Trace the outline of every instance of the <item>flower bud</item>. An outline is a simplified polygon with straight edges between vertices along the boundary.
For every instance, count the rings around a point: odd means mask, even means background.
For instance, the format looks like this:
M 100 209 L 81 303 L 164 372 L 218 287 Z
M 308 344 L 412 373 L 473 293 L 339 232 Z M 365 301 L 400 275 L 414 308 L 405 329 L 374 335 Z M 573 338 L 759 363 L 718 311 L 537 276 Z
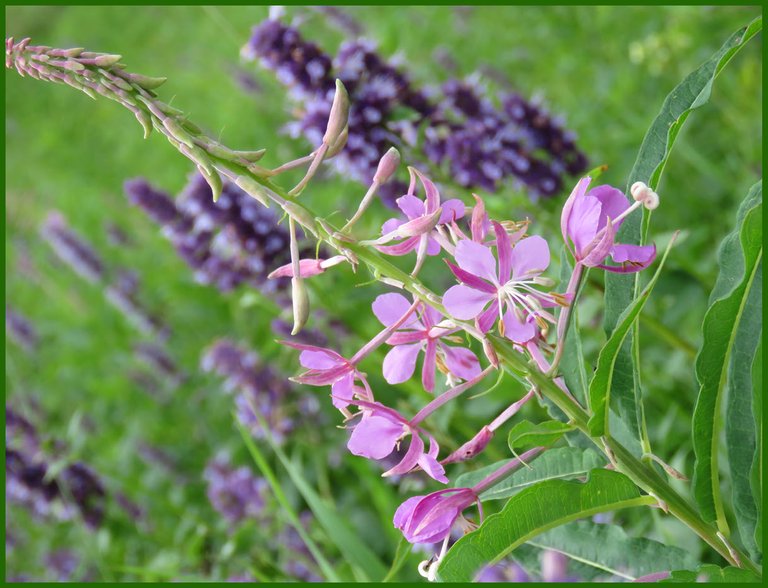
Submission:
M 400 153 L 395 147 L 391 147 L 380 160 L 375 174 L 373 178 L 373 183 L 383 184 L 394 175 L 400 162 Z
M 292 289 L 292 299 L 294 324 L 290 335 L 295 335 L 299 333 L 306 323 L 309 317 L 310 305 L 308 293 L 303 280 L 299 277 L 293 277 L 291 281 Z
M 241 175 L 235 179 L 235 184 L 245 192 L 260 202 L 264 206 L 268 208 L 269 206 L 269 200 L 266 189 L 257 181 L 250 177 Z
M 494 433 L 490 430 L 488 426 L 484 426 L 472 439 L 465 443 L 441 462 L 442 465 L 464 461 L 471 459 L 484 450 L 488 443 L 493 439 Z
M 350 106 L 349 97 L 346 89 L 342 82 L 336 79 L 336 89 L 330 113 L 326 132 L 322 140 L 323 144 L 330 145 L 334 144 L 341 135 L 347 125 Z
M 99 67 L 106 68 L 111 67 L 122 59 L 121 55 L 102 54 L 94 58 L 94 65 Z
M 348 139 L 349 133 L 347 124 L 344 128 L 334 143 L 330 145 L 326 154 L 325 159 L 329 159 L 337 155 L 341 152 L 346 145 Z

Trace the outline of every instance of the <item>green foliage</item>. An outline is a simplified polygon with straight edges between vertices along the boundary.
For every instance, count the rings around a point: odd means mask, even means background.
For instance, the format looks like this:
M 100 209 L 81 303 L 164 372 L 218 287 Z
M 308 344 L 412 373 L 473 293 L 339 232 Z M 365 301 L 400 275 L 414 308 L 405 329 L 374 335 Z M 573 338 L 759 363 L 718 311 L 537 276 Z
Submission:
M 728 529 L 721 495 L 718 463 L 723 404 L 727 397 L 726 424 L 726 437 L 734 488 L 734 505 L 745 545 L 752 551 L 758 549 L 753 540 L 757 514 L 756 503 L 761 499 L 752 495 L 750 474 L 756 451 L 756 437 L 754 417 L 752 413 L 752 365 L 761 334 L 762 300 L 761 268 L 762 250 L 762 192 L 760 183 L 749 192 L 739 210 L 736 228 L 722 243 L 717 256 L 721 271 L 710 298 L 710 305 L 703 324 L 704 340 L 696 361 L 696 374 L 700 387 L 693 419 L 693 439 L 696 456 L 694 494 L 705 519 L 716 522 L 722 533 L 727 533 Z
M 523 490 L 511 498 L 500 512 L 489 517 L 478 530 L 460 539 L 448 552 L 438 568 L 438 574 L 441 580 L 451 582 L 470 581 L 484 564 L 497 562 L 510 553 L 519 545 L 543 532 L 568 522 L 603 512 L 652 503 L 654 499 L 647 496 L 641 496 L 636 486 L 622 474 L 605 470 L 593 470 L 585 483 L 571 481 L 551 480 L 540 482 Z
M 760 582 L 760 578 L 750 571 L 739 568 L 732 567 L 720 568 L 717 566 L 708 564 L 701 566 L 695 570 L 680 570 L 672 571 L 670 578 L 662 580 L 663 583 L 699 582 L 710 583 L 749 583 Z
M 533 423 L 527 420 L 522 420 L 513 426 L 508 435 L 508 445 L 513 452 L 521 451 L 538 446 L 548 446 L 553 444 L 559 440 L 564 434 L 574 429 L 574 427 L 558 421 L 551 420 L 537 423 Z

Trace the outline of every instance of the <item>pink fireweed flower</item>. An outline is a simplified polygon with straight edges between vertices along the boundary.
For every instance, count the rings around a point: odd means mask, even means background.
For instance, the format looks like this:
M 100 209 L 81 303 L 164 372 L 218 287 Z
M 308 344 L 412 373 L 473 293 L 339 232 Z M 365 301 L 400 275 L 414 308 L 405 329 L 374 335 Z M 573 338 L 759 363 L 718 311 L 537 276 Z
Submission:
M 332 350 L 320 347 L 287 341 L 281 341 L 281 343 L 301 351 L 299 358 L 300 364 L 308 370 L 291 379 L 298 383 L 314 386 L 332 385 L 332 403 L 337 409 L 344 410 L 353 400 L 355 396 L 361 396 L 369 400 L 373 400 L 373 395 L 364 374 L 358 371 L 354 363 Z M 362 388 L 354 384 L 358 380 L 362 383 Z
M 401 256 L 417 249 L 417 265 L 423 260 L 424 254 L 433 256 L 439 254 L 441 247 L 439 242 L 445 238 L 439 234 L 437 228 L 464 216 L 465 212 L 465 205 L 459 199 L 451 199 L 441 203 L 439 193 L 434 183 L 416 169 L 409 167 L 411 179 L 408 193 L 397 199 L 397 205 L 405 215 L 406 219 L 391 218 L 382 225 L 382 237 L 371 242 L 379 251 L 388 255 Z M 417 176 L 424 189 L 425 197 L 423 201 L 415 196 L 415 183 Z M 386 245 L 387 242 L 399 238 L 404 239 L 395 245 Z
M 362 416 L 354 427 L 347 446 L 352 454 L 378 460 L 388 457 L 406 436 L 411 436 L 411 442 L 402 460 L 395 466 L 381 475 L 385 477 L 406 474 L 418 467 L 435 480 L 444 483 L 448 482 L 444 469 L 437 460 L 439 446 L 433 437 L 392 409 L 377 402 L 369 402 L 362 400 L 352 400 L 351 403 L 360 407 Z M 425 435 L 429 442 L 429 449 L 425 452 L 425 447 L 420 435 Z
M 299 261 L 299 269 L 300 277 L 304 278 L 314 276 L 323 273 L 327 269 L 348 260 L 344 255 L 338 255 L 327 259 L 304 259 Z M 294 272 L 293 263 L 289 263 L 278 268 L 273 271 L 268 275 L 268 279 L 274 279 L 284 277 L 294 277 Z
M 559 294 L 542 292 L 533 286 L 552 286 L 553 281 L 539 276 L 550 264 L 550 252 L 546 242 L 540 235 L 519 239 L 513 247 L 512 240 L 501 224 L 492 222 L 496 237 L 497 263 L 490 248 L 471 240 L 462 240 L 456 245 L 455 259 L 458 266 L 448 262 L 449 267 L 462 284 L 451 287 L 443 296 L 443 303 L 451 316 L 462 320 L 477 319 L 478 327 L 486 333 L 498 317 L 500 333 L 520 345 L 537 337 L 538 329 L 547 329 L 546 321 L 554 324 L 555 318 L 543 308 L 559 305 L 564 306 L 568 304 L 568 298 Z
M 437 491 L 425 496 L 415 496 L 406 500 L 397 510 L 393 520 L 394 526 L 402 532 L 407 541 L 414 543 L 437 543 L 449 536 L 452 526 L 464 510 L 471 505 L 479 502 L 478 496 L 474 490 L 469 488 L 450 488 Z
M 651 209 L 658 205 L 658 198 L 650 189 L 647 193 L 655 197 L 655 201 L 651 198 L 639 200 L 631 206 L 621 191 L 608 185 L 597 186 L 587 191 L 592 178 L 585 177 L 578 182 L 565 204 L 561 216 L 561 231 L 567 247 L 577 262 L 587 267 L 598 267 L 615 273 L 630 273 L 639 271 L 650 265 L 655 258 L 656 250 L 655 245 L 645 246 L 615 243 L 615 236 L 627 215 L 642 204 Z M 605 261 L 608 256 L 619 265 L 605 265 Z
M 440 364 L 442 372 L 447 369 L 450 376 L 463 380 L 470 380 L 479 374 L 481 370 L 480 363 L 473 352 L 463 347 L 448 345 L 446 341 L 454 341 L 449 336 L 458 331 L 458 328 L 446 328 L 439 326 L 444 317 L 432 308 L 422 304 L 420 316 L 415 315 L 410 321 L 405 323 L 387 339 L 386 343 L 393 346 L 386 356 L 383 363 L 383 376 L 390 385 L 404 382 L 411 378 L 415 370 L 418 355 L 424 350 L 425 356 L 422 371 L 422 382 L 425 389 L 433 393 L 435 386 L 435 372 Z M 383 325 L 389 327 L 406 312 L 410 304 L 403 295 L 396 293 L 389 293 L 378 296 L 372 306 L 373 312 Z

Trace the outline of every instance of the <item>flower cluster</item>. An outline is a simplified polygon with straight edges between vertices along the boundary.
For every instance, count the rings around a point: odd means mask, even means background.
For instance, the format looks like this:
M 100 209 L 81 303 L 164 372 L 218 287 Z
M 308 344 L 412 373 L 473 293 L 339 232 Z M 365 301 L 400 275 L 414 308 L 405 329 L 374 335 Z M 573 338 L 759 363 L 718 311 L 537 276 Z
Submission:
M 128 275 L 124 270 L 111 272 L 97 251 L 79 235 L 71 229 L 63 215 L 57 212 L 52 212 L 46 218 L 40 228 L 40 235 L 51 247 L 56 256 L 85 280 L 102 286 L 105 298 L 140 332 L 149 337 L 164 338 L 168 336 L 168 328 L 155 316 L 143 307 L 137 296 L 137 284 L 135 279 L 126 279 Z
M 279 444 L 296 428 L 296 415 L 301 414 L 307 416 L 316 413 L 315 398 L 299 398 L 284 378 L 277 374 L 260 360 L 256 353 L 245 349 L 227 340 L 218 340 L 205 351 L 201 359 L 201 366 L 204 371 L 214 372 L 225 378 L 225 390 L 236 393 L 235 403 L 238 420 L 251 431 L 256 438 L 262 438 L 268 433 Z M 263 430 L 262 421 L 267 425 L 267 430 Z
M 8 305 L 6 305 L 6 332 L 10 338 L 26 351 L 30 352 L 35 350 L 39 341 L 39 336 L 35 327 L 28 319 L 14 310 Z
M 250 40 L 243 49 L 243 55 L 273 72 L 303 106 L 303 115 L 288 127 L 294 136 L 303 135 L 314 145 L 320 144 L 332 102 L 334 76 L 343 82 L 351 96 L 347 148 L 334 159 L 336 169 L 344 176 L 366 184 L 372 180 L 380 154 L 393 144 L 401 147 L 417 145 L 420 128 L 424 130 L 424 153 L 432 163 L 446 166 L 457 184 L 496 191 L 502 183 L 511 179 L 526 187 L 531 195 L 551 196 L 561 190 L 563 173 L 576 174 L 586 170 L 586 158 L 576 146 L 574 137 L 540 106 L 525 100 L 520 94 L 510 93 L 500 97 L 501 107 L 497 109 L 489 99 L 479 95 L 479 85 L 472 80 L 447 82 L 433 97 L 413 85 L 406 74 L 378 54 L 374 44 L 363 39 L 343 43 L 334 60 L 314 44 L 303 39 L 296 28 L 271 17 L 254 28 Z M 390 202 L 404 191 L 401 182 L 393 182 L 380 192 L 383 199 Z
M 306 369 L 293 380 L 311 386 L 330 386 L 332 404 L 342 413 L 346 427 L 352 430 L 347 445 L 352 454 L 375 460 L 396 460 L 383 476 L 402 476 L 419 470 L 443 485 L 449 482 L 446 465 L 476 457 L 493 439 L 496 430 L 516 414 L 535 394 L 535 385 L 524 397 L 515 400 L 475 435 L 441 459 L 441 449 L 426 423 L 435 411 L 481 383 L 500 365 L 488 335 L 504 336 L 516 351 L 527 356 L 543 373 L 553 373 L 561 356 L 563 335 L 584 268 L 599 268 L 618 273 L 636 272 L 648 266 L 655 258 L 655 247 L 617 243 L 616 233 L 627 216 L 642 205 L 653 210 L 658 204 L 658 195 L 640 182 L 630 188 L 635 203 L 631 205 L 619 190 L 606 185 L 589 188 L 590 177 L 579 181 L 562 209 L 561 222 L 563 239 L 574 260 L 574 270 L 565 292 L 553 291 L 555 281 L 545 275 L 551 260 L 549 245 L 543 237 L 529 233 L 529 223 L 491 220 L 479 196 L 471 209 L 458 199 L 443 200 L 436 185 L 421 172 L 411 167 L 409 191 L 396 201 L 405 218 L 386 220 L 377 239 L 357 241 L 388 256 L 416 255 L 409 284 L 389 279 L 384 282 L 404 291 L 384 293 L 375 299 L 371 309 L 384 328 L 349 358 L 327 348 L 291 341 L 283 343 L 300 351 L 299 362 Z M 455 524 L 471 529 L 462 512 L 476 503 L 482 519 L 480 493 L 523 465 L 537 458 L 546 447 L 534 447 L 507 463 L 471 488 L 449 488 L 407 499 L 394 514 L 394 524 L 411 543 L 442 544 L 441 554 L 446 551 Z M 410 418 L 379 400 L 360 364 L 380 346 L 390 346 L 381 366 L 383 378 L 391 385 L 411 380 L 422 352 L 420 377 L 423 388 L 436 397 Z M 428 257 L 441 255 L 457 282 L 438 297 L 416 279 Z M 282 271 L 291 276 L 290 267 L 299 268 L 303 279 L 335 266 L 322 260 L 295 260 Z M 484 368 L 475 353 L 458 334 L 462 332 L 478 340 L 490 365 Z M 419 571 L 434 580 L 437 567 L 426 562 Z M 347 256 L 340 255 L 341 261 L 355 262 Z M 354 241 L 349 233 L 343 233 L 347 242 Z M 565 385 L 559 377 L 555 382 L 565 390 Z M 365 210 L 365 200 L 355 218 Z
M 94 471 L 81 462 L 70 463 L 53 477 L 48 476 L 51 465 L 42 451 L 39 436 L 33 424 L 10 406 L 6 406 L 6 498 L 11 502 L 23 505 L 37 516 L 49 516 L 62 520 L 69 520 L 79 514 L 89 528 L 100 527 L 105 514 L 106 492 L 103 484 Z
M 267 483 L 264 479 L 255 477 L 248 467 L 233 468 L 225 457 L 220 456 L 207 463 L 203 476 L 207 484 L 207 495 L 214 509 L 223 517 L 232 524 L 240 523 L 244 518 L 252 518 L 258 520 L 264 520 L 267 516 L 265 505 L 269 496 Z

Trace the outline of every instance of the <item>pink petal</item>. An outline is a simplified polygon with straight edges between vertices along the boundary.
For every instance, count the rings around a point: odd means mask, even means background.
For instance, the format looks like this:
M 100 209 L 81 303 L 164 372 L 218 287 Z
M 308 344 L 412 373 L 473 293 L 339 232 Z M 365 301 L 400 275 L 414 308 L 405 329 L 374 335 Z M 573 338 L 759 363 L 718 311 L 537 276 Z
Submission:
M 466 211 L 464 203 L 457 199 L 450 199 L 442 203 L 442 213 L 440 219 L 439 224 L 443 224 L 448 223 L 463 217 Z
M 393 231 L 406 222 L 405 220 L 394 218 L 392 218 L 383 223 L 381 230 L 381 234 L 385 235 Z
M 582 252 L 586 246 L 591 243 L 598 231 L 601 208 L 601 204 L 597 199 L 590 196 L 585 196 L 575 201 L 573 205 L 567 229 L 568 235 L 574 243 L 575 251 L 578 258 L 582 258 Z
M 447 264 L 459 281 L 472 288 L 496 295 L 497 287 L 490 284 L 486 281 L 466 271 L 455 265 L 446 259 Z
M 480 315 L 477 319 L 478 328 L 484 333 L 488 332 L 493 326 L 496 321 L 501 315 L 499 309 L 500 305 L 498 301 L 496 301 L 483 312 Z
M 461 320 L 468 320 L 476 317 L 481 312 L 488 302 L 494 298 L 494 294 L 484 292 L 462 285 L 457 285 L 450 288 L 443 297 L 443 304 L 450 315 Z
M 398 507 L 395 513 L 393 521 L 395 527 L 402 530 L 408 522 L 412 515 L 413 511 L 418 503 L 425 497 L 423 496 L 415 496 L 408 499 Z
M 509 308 L 505 313 L 503 319 L 505 330 L 504 336 L 516 343 L 522 344 L 536 336 L 536 323 L 530 320 L 523 323 L 520 322 L 514 312 Z
M 420 237 L 411 237 L 395 245 L 388 246 L 386 245 L 382 245 L 374 246 L 377 250 L 387 255 L 400 256 L 407 254 L 417 247 Z
M 299 271 L 301 277 L 308 277 L 320 274 L 326 270 L 320 266 L 323 259 L 305 259 L 299 261 Z M 293 264 L 289 263 L 278 268 L 268 275 L 268 279 L 273 279 L 283 277 L 294 277 Z
M 386 381 L 390 384 L 398 384 L 406 381 L 411 378 L 414 372 L 417 358 L 421 348 L 421 344 L 415 344 L 413 345 L 400 345 L 392 348 L 387 354 L 383 362 L 383 374 Z
M 610 254 L 613 260 L 618 263 L 631 262 L 649 265 L 655 259 L 656 253 L 656 248 L 654 244 L 645 246 L 625 244 L 615 244 Z
M 588 195 L 597 199 L 601 204 L 601 212 L 598 227 L 598 231 L 605 226 L 607 218 L 615 219 L 627 209 L 630 205 L 629 201 L 621 191 L 609 185 L 602 185 L 592 188 L 588 193 Z M 617 231 L 621 224 L 621 221 L 614 227 Z
M 591 177 L 584 177 L 577 183 L 563 207 L 561 215 L 561 230 L 564 242 L 567 244 L 569 235 L 571 234 L 570 228 L 572 224 L 570 220 L 574 204 L 584 196 L 591 181 Z
M 437 481 L 448 484 L 448 478 L 446 477 L 444 468 L 435 458 L 424 453 L 418 460 L 418 464 L 425 473 Z
M 377 296 L 372 305 L 372 309 L 374 314 L 385 327 L 388 327 L 400 320 L 410 307 L 411 303 L 402 295 L 398 293 L 388 293 Z M 412 312 L 410 317 L 401 327 L 405 328 L 416 320 L 416 313 Z
M 428 339 L 426 344 L 425 357 L 422 372 L 422 383 L 425 389 L 430 392 L 434 392 L 435 384 L 436 357 L 437 353 L 437 341 L 433 339 Z
M 464 380 L 469 380 L 478 375 L 481 371 L 480 363 L 475 354 L 470 350 L 463 347 L 454 347 L 443 344 L 442 348 L 445 358 L 445 363 L 451 373 L 455 376 Z
M 589 267 L 593 267 L 602 263 L 613 247 L 616 229 L 609 217 L 605 226 L 603 235 L 598 242 L 593 248 L 582 260 L 583 265 Z
M 355 376 L 353 372 L 351 372 L 339 380 L 332 384 L 332 403 L 335 408 L 340 409 L 346 408 L 353 400 L 354 396 L 354 380 Z
M 342 363 L 336 353 L 323 350 L 306 350 L 301 352 L 299 359 L 301 365 L 306 368 L 311 369 L 327 370 L 340 365 Z
M 550 262 L 550 254 L 548 245 L 545 239 L 538 235 L 534 235 L 519 241 L 513 250 L 511 263 L 513 271 L 514 278 L 519 279 L 528 276 L 535 276 L 546 270 Z
M 440 253 L 441 249 L 440 244 L 433 238 L 428 236 L 428 242 L 426 251 L 427 255 L 434 256 Z
M 436 186 L 432 181 L 423 174 L 414 168 L 412 168 L 414 173 L 418 176 L 425 190 L 425 202 L 426 206 L 425 209 L 427 213 L 433 213 L 440 205 L 440 196 Z
M 496 238 L 498 263 L 499 269 L 499 283 L 504 284 L 508 282 L 511 275 L 513 251 L 509 237 L 503 226 L 494 221 L 493 225 Z
M 398 439 L 403 433 L 403 425 L 379 416 L 371 416 L 365 415 L 354 428 L 347 445 L 352 454 L 373 459 L 383 459 L 393 452 Z
M 387 477 L 393 475 L 401 475 L 406 474 L 412 470 L 417 465 L 419 457 L 423 454 L 424 446 L 423 442 L 418 436 L 412 434 L 409 447 L 403 459 L 395 466 L 382 474 L 383 477 Z
M 425 306 L 425 308 L 422 317 L 426 328 L 428 329 L 440 322 L 443 318 L 443 315 L 441 314 L 435 309 L 429 306 Z
M 404 214 L 411 220 L 423 216 L 425 211 L 424 202 L 415 196 L 407 194 L 407 195 L 402 196 L 396 200 L 397 205 Z
M 473 209 L 471 221 L 471 228 L 472 240 L 481 243 L 483 242 L 487 233 L 490 229 L 490 223 L 488 216 L 485 212 L 485 208 L 483 200 L 478 196 L 473 194 L 476 203 Z
M 387 339 L 386 343 L 389 345 L 396 346 L 415 343 L 424 340 L 428 338 L 428 332 L 425 330 L 410 330 L 408 331 L 401 331 L 395 332 L 392 336 Z
M 482 245 L 469 240 L 462 240 L 457 244 L 454 256 L 458 265 L 463 269 L 472 274 L 485 279 L 494 284 L 498 284 L 496 269 L 496 261 L 490 249 Z

